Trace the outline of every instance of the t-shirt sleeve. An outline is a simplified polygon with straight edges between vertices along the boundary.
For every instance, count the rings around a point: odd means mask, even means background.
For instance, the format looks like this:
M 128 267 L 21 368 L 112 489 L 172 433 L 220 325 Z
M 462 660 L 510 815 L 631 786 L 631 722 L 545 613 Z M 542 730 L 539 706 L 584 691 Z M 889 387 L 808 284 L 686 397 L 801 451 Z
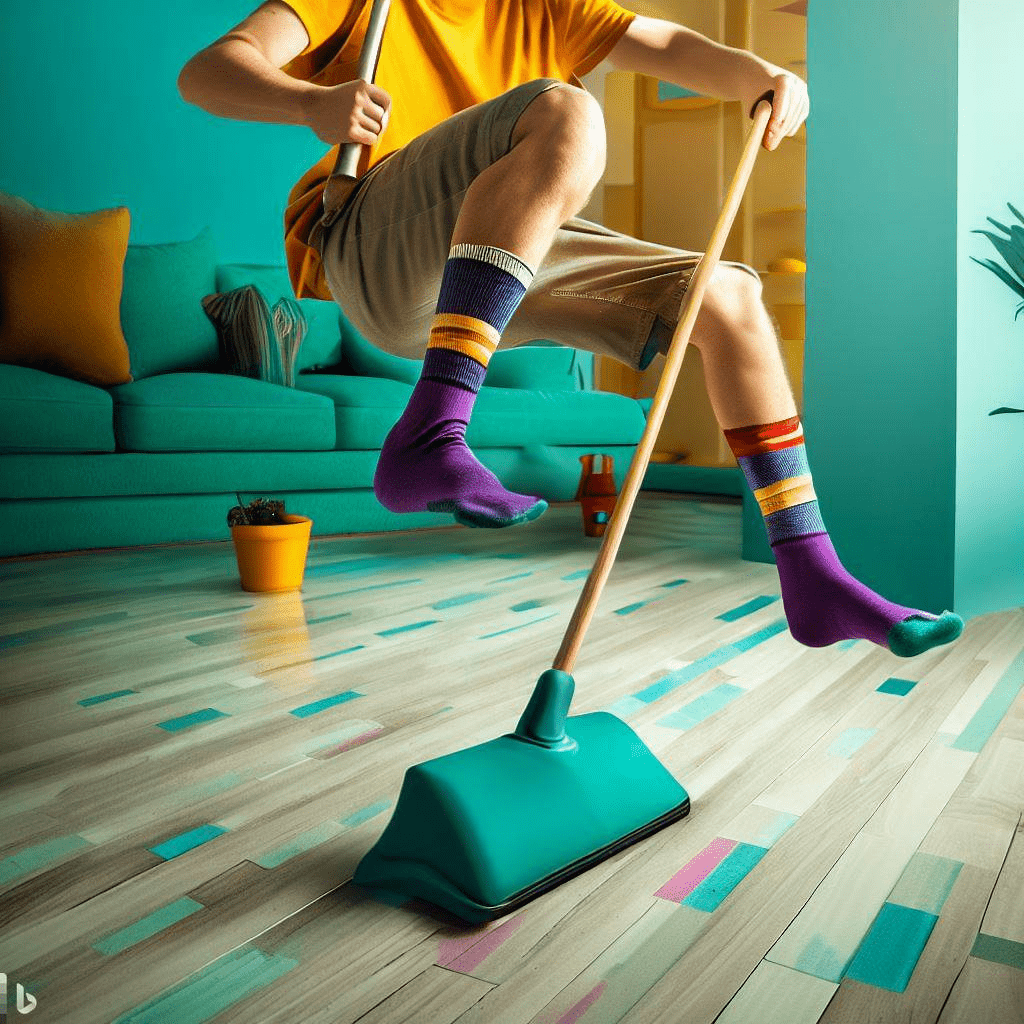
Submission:
M 567 64 L 576 75 L 582 76 L 595 68 L 609 54 L 637 14 L 621 6 L 613 0 L 552 0 L 552 9 L 565 49 Z
M 298 16 L 305 26 L 309 39 L 309 44 L 302 53 L 310 53 L 328 39 L 341 25 L 352 4 L 337 0 L 284 0 Z

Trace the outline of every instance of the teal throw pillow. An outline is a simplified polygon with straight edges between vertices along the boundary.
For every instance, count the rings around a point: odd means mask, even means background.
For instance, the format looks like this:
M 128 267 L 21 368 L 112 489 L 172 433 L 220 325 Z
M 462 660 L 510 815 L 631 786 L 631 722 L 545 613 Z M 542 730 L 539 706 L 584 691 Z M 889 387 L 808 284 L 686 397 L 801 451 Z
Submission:
M 306 321 L 297 300 L 282 297 L 271 307 L 256 286 L 249 284 L 227 293 L 207 295 L 202 301 L 203 308 L 215 326 L 219 341 L 221 360 L 227 372 L 289 387 L 295 386 L 295 360 L 306 331 Z
M 216 371 L 218 367 L 218 336 L 202 308 L 202 297 L 216 290 L 217 256 L 211 230 L 205 227 L 193 240 L 151 245 L 128 245 L 124 266 L 124 282 L 120 306 L 121 325 L 129 349 L 132 377 L 137 380 L 163 373 L 183 371 Z

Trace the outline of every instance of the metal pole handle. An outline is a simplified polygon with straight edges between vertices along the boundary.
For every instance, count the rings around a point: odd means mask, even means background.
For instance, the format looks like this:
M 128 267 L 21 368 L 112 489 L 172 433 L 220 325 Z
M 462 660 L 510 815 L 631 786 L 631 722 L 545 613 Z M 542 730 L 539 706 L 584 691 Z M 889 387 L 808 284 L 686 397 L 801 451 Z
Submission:
M 390 0 L 373 0 L 369 21 L 360 54 L 357 77 L 371 83 L 375 77 L 381 49 L 384 30 L 390 7 Z M 340 145 L 335 165 L 325 188 L 325 206 L 328 192 L 334 179 L 345 179 L 350 182 L 355 180 L 362 145 L 356 141 Z
M 667 354 L 665 366 L 649 412 L 646 426 L 631 463 L 622 490 L 607 528 L 595 563 L 585 583 L 553 665 L 554 669 L 570 673 L 610 572 L 666 412 L 708 283 L 719 261 L 749 179 L 772 112 L 771 101 L 762 98 L 754 112 L 752 126 L 706 251 L 690 279 L 681 313 Z

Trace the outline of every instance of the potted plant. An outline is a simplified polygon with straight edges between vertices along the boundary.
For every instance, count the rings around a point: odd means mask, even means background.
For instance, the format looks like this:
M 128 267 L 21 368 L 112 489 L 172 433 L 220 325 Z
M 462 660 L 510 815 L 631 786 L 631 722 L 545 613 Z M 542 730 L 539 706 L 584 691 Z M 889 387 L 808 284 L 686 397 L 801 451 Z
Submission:
M 275 592 L 301 589 L 312 525 L 311 518 L 285 513 L 284 502 L 258 498 L 245 506 L 236 491 L 239 504 L 229 511 L 227 519 L 231 531 L 242 588 L 252 592 Z
M 986 219 L 1006 235 L 1006 238 L 984 229 L 977 229 L 972 233 L 980 233 L 986 235 L 1007 264 L 1005 268 L 993 260 L 980 260 L 970 257 L 976 262 L 992 271 L 1017 294 L 1024 298 L 1024 227 L 1015 224 L 1009 228 L 990 217 Z M 1012 413 L 1024 413 L 1023 409 L 1002 406 L 991 411 L 989 415 Z M 1024 226 L 1024 217 L 1012 204 L 1006 203 L 1010 210 Z M 1015 321 L 1024 309 L 1024 301 L 1015 312 Z

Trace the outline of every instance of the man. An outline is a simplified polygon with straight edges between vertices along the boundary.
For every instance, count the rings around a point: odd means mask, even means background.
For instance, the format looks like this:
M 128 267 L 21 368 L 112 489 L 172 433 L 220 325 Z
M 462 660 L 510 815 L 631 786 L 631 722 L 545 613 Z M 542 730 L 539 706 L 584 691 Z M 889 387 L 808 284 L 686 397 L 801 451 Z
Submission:
M 271 0 L 187 63 L 178 80 L 182 97 L 221 117 L 307 125 L 325 144 L 362 143 L 359 177 L 334 222 L 321 231 L 324 183 L 335 163 L 333 149 L 295 185 L 286 214 L 286 253 L 295 294 L 337 300 L 357 329 L 383 350 L 424 360 L 421 379 L 381 451 L 373 486 L 380 501 L 392 511 L 445 510 L 467 525 L 505 528 L 543 513 L 545 501 L 509 491 L 474 458 L 463 437 L 490 357 L 501 339 L 509 346 L 543 336 L 643 367 L 668 346 L 690 275 L 700 255 L 633 239 L 577 218 L 605 168 L 603 112 L 578 81 L 602 61 L 753 108 L 762 95 L 775 94 L 764 145 L 770 150 L 798 130 L 810 111 L 806 86 L 798 77 L 745 51 L 725 47 L 677 24 L 636 15 L 611 0 L 395 0 L 385 32 L 376 85 L 355 79 L 370 0 Z M 766 517 L 791 633 L 810 647 L 859 636 L 908 657 L 959 636 L 963 621 L 893 604 L 857 582 L 841 565 L 823 525 L 806 460 L 802 430 L 756 270 L 723 262 L 713 276 L 694 329 L 713 410 Z

